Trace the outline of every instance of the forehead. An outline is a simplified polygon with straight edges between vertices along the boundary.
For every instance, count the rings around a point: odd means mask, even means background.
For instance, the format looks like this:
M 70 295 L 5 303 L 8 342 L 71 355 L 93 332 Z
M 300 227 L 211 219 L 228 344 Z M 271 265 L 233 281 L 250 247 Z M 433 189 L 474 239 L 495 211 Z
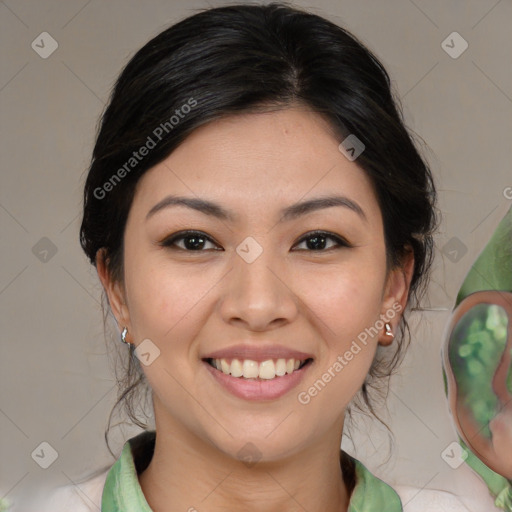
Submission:
M 270 112 L 235 115 L 211 122 L 198 128 L 162 162 L 146 172 L 138 184 L 134 207 L 144 206 L 147 210 L 170 193 L 214 200 L 236 210 L 258 210 L 261 214 L 272 209 L 282 209 L 283 204 L 288 204 L 314 197 L 336 194 L 341 194 L 363 205 L 370 215 L 380 215 L 371 181 L 363 170 L 354 162 L 348 160 L 338 149 L 340 141 L 326 120 L 316 113 L 298 108 Z

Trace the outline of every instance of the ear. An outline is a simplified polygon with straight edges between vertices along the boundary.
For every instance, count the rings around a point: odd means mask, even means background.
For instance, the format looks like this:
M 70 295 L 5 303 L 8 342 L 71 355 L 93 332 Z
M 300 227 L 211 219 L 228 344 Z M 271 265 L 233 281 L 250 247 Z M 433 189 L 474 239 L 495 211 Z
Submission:
M 389 323 L 389 324 L 394 335 L 399 324 L 401 316 L 407 304 L 409 293 L 410 285 L 414 269 L 414 254 L 412 249 L 409 249 L 404 256 L 401 265 L 389 271 L 389 273 L 383 297 L 381 317 L 384 321 Z M 386 335 L 385 330 L 379 335 L 379 344 L 386 346 L 391 344 L 393 340 L 393 336 Z
M 107 268 L 107 262 L 104 249 L 99 249 L 96 254 L 96 267 L 99 278 L 107 295 L 109 305 L 113 314 L 116 319 L 120 331 L 125 327 L 127 327 L 129 333 L 131 330 L 129 311 L 126 302 L 124 289 L 121 283 L 113 279 Z

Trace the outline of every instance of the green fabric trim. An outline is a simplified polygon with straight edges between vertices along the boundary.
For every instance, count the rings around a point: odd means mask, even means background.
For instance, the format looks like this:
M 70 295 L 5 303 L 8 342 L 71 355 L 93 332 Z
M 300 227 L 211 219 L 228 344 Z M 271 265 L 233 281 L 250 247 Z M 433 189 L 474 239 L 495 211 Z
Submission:
M 508 485 L 508 487 L 503 489 L 502 491 L 497 497 L 495 501 L 495 505 L 500 508 L 508 512 L 512 512 L 512 487 Z
M 349 505 L 348 512 L 403 512 L 402 502 L 395 490 L 383 481 L 375 476 L 357 459 L 353 459 L 356 465 L 356 486 L 352 494 Z
M 154 431 L 145 431 L 132 438 L 125 443 L 121 455 L 108 472 L 103 491 L 101 508 L 102 512 L 153 512 L 146 500 L 139 483 L 131 445 L 136 440 L 146 444 L 154 434 Z M 403 512 L 401 500 L 395 490 L 383 481 L 376 477 L 360 462 L 351 456 L 355 463 L 356 475 L 356 485 L 353 491 L 349 504 L 348 512 Z
M 465 298 L 472 293 L 479 291 L 490 290 L 497 290 L 512 291 L 512 206 L 499 224 L 490 239 L 469 271 L 460 289 L 456 299 L 456 306 Z
M 485 482 L 491 494 L 495 500 L 495 505 L 507 512 L 512 512 L 512 487 L 506 478 L 493 471 L 480 460 L 470 449 L 464 442 L 463 440 L 459 438 L 459 443 L 467 453 L 467 457 L 465 461 Z
M 101 512 L 153 512 L 146 500 L 139 483 L 129 439 L 124 445 L 122 452 L 118 460 L 114 464 L 108 473 L 103 490 Z M 148 432 L 145 431 L 135 437 L 148 437 Z

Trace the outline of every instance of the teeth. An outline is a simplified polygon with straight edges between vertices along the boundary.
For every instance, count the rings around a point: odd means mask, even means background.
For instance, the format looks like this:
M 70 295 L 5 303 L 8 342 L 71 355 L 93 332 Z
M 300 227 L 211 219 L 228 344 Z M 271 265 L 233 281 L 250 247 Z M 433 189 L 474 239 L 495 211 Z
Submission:
M 228 374 L 230 373 L 230 366 L 225 359 L 216 360 L 216 361 L 220 361 L 221 365 L 221 368 L 218 368 L 218 362 L 217 364 L 217 368 L 221 370 L 223 373 Z
M 243 363 L 243 377 L 247 379 L 248 378 L 257 378 L 259 373 L 259 366 L 257 362 L 250 360 L 244 360 Z
M 258 379 L 269 380 L 289 374 L 300 367 L 303 361 L 299 360 L 282 358 L 275 361 L 271 359 L 258 363 L 257 361 L 246 359 L 245 360 L 233 359 L 230 364 L 226 359 L 216 359 L 212 360 L 212 365 L 225 374 L 235 377 L 242 377 L 248 379 Z
M 275 366 L 275 372 L 277 376 L 282 376 L 286 374 L 286 363 L 285 359 L 278 359 Z
M 242 365 L 239 360 L 235 359 L 231 362 L 230 370 L 230 374 L 234 377 L 241 377 L 243 374 L 243 370 Z
M 262 362 L 259 367 L 259 378 L 262 379 L 271 379 L 275 378 L 276 374 L 275 369 L 275 365 L 273 360 L 268 360 Z

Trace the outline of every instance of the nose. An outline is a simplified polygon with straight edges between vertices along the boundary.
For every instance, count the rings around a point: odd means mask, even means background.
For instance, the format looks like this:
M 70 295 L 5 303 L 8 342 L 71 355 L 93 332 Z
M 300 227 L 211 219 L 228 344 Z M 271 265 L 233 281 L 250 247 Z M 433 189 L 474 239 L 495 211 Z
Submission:
M 220 311 L 224 321 L 233 324 L 237 324 L 247 330 L 256 331 L 264 331 L 275 328 L 293 321 L 298 313 L 298 298 L 292 289 L 294 284 L 289 281 L 283 259 L 279 259 L 271 250 L 265 249 L 254 261 L 250 262 L 237 253 L 233 255 L 233 268 L 226 277 L 222 294 Z

